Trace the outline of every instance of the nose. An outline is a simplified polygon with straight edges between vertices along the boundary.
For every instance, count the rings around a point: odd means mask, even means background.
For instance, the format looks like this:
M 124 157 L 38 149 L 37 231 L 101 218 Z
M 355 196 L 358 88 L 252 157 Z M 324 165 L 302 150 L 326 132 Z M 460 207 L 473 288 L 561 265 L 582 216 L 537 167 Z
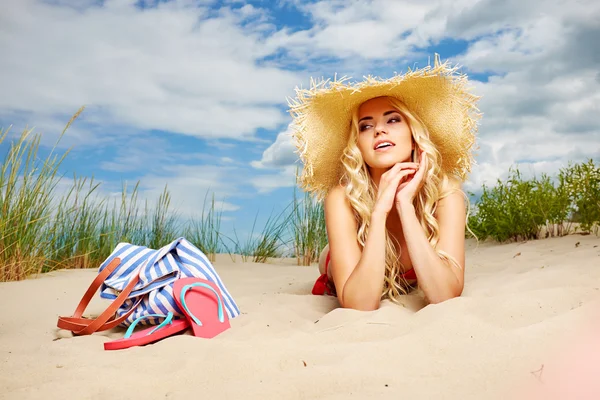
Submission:
M 379 123 L 375 126 L 375 136 L 379 136 L 379 135 L 384 133 L 387 134 L 386 130 L 385 129 L 385 124 Z

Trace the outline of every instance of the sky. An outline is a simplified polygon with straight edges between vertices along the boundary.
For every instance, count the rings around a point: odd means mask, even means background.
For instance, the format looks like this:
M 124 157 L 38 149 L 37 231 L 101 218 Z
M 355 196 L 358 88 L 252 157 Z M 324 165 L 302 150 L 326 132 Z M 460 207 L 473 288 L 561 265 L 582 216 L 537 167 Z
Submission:
M 568 163 L 600 158 L 600 2 L 593 0 L 333 0 L 311 1 L 287 0 L 3 0 L 0 11 L 0 89 L 0 126 L 17 136 L 26 127 L 41 135 L 41 156 L 55 144 L 67 121 L 82 106 L 87 107 L 58 144 L 61 150 L 72 149 L 62 166 L 65 188 L 73 175 L 94 177 L 100 184 L 101 195 L 116 196 L 125 182 L 130 186 L 140 181 L 140 198 L 154 201 L 167 185 L 175 211 L 184 219 L 199 216 L 206 193 L 213 194 L 224 214 L 223 230 L 230 234 L 234 226 L 239 236 L 247 235 L 258 214 L 257 230 L 272 212 L 279 212 L 291 201 L 295 186 L 295 170 L 301 167 L 289 134 L 288 98 L 294 96 L 296 87 L 309 87 L 311 76 L 318 79 L 344 75 L 359 81 L 365 75 L 389 77 L 415 67 L 424 67 L 437 53 L 470 77 L 474 93 L 482 96 L 478 106 L 482 114 L 477 141 L 476 165 L 462 189 L 473 192 L 506 176 L 510 166 L 518 166 L 525 176 L 543 173 L 554 174 Z M 0 148 L 4 155 L 8 144 L 4 143 Z

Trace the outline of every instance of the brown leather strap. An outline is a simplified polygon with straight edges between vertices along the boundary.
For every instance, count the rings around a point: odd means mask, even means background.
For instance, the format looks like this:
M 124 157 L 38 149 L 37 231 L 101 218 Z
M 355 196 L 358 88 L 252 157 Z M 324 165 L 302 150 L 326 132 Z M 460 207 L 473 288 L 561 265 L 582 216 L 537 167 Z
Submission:
M 72 331 L 74 335 L 88 335 L 98 331 L 106 330 L 115 327 L 125 320 L 136 308 L 141 303 L 141 298 L 136 302 L 126 314 L 118 318 L 114 318 L 117 310 L 125 301 L 139 280 L 139 274 L 135 274 L 128 284 L 119 295 L 107 308 L 102 314 L 95 319 L 82 318 L 83 313 L 96 292 L 109 275 L 119 266 L 121 261 L 119 258 L 115 258 L 99 273 L 91 284 L 78 305 L 72 317 L 59 317 L 57 324 L 58 328 Z

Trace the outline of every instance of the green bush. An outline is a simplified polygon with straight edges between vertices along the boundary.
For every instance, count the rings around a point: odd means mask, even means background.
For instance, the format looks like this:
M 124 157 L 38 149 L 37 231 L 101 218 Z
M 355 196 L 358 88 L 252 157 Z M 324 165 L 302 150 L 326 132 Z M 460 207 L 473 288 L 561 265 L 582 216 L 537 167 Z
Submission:
M 161 247 L 179 236 L 184 236 L 197 246 L 214 262 L 216 252 L 239 253 L 244 261 L 265 262 L 271 257 L 284 256 L 282 248 L 291 243 L 291 252 L 300 266 L 316 262 L 327 241 L 323 205 L 305 192 L 302 199 L 294 190 L 293 202 L 277 216 L 270 215 L 262 231 L 255 234 L 257 217 L 246 241 L 241 242 L 234 230 L 235 239 L 227 237 L 220 230 L 222 212 L 215 210 L 214 195 L 208 210 L 204 207 L 200 218 L 181 223 L 170 209 L 170 196 L 166 186 L 154 207 L 140 207 L 137 197 L 139 181 L 130 192 L 125 184 L 119 199 L 110 200 L 97 195 L 98 184 L 94 180 L 75 176 L 71 185 L 62 197 L 58 195 L 57 188 L 62 178 L 58 173 L 59 167 L 68 153 L 58 156 L 54 147 L 45 160 L 40 160 L 37 155 L 41 136 L 25 130 L 10 146 L 0 169 L 0 281 L 22 279 L 31 274 L 50 271 L 59 268 L 95 268 L 110 254 L 119 242 L 129 242 L 154 248 Z M 578 223 L 581 231 L 598 233 L 600 222 L 600 169 L 590 160 L 563 168 L 555 179 L 545 174 L 525 181 L 518 169 L 511 168 L 505 181 L 498 180 L 494 187 L 483 186 L 483 194 L 472 206 L 468 221 L 469 228 L 478 239 L 490 238 L 499 241 L 536 239 L 545 227 L 547 237 L 569 233 L 568 223 Z M 8 138 L 8 130 L 0 130 L 0 145 Z M 61 137 L 83 110 L 81 108 L 68 123 Z
M 504 181 L 497 179 L 497 184 L 490 188 L 484 185 L 481 197 L 476 201 L 468 219 L 469 228 L 477 238 L 483 240 L 490 238 L 500 242 L 536 239 L 540 237 L 542 228 L 546 228 L 546 236 L 564 235 L 570 232 L 563 228 L 566 223 L 579 222 L 581 230 L 585 232 L 597 232 L 600 221 L 600 168 L 595 166 L 592 159 L 585 163 L 572 165 L 562 169 L 555 180 L 543 173 L 539 179 L 535 177 L 529 180 L 524 180 L 519 170 L 511 167 L 508 178 Z
M 560 171 L 559 178 L 566 188 L 572 213 L 572 221 L 580 223 L 581 230 L 585 232 L 593 232 L 598 233 L 598 227 L 600 223 L 600 166 L 596 166 L 591 158 L 588 162 L 568 166 Z

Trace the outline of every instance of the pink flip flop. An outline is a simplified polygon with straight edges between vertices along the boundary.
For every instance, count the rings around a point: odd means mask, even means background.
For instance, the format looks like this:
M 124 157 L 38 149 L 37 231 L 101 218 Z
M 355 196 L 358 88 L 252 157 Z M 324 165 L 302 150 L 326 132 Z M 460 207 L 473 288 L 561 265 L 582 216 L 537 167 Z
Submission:
M 224 309 L 221 291 L 214 283 L 204 279 L 191 277 L 175 280 L 173 288 L 173 296 L 180 309 L 184 312 L 193 331 L 193 335 L 197 337 L 208 338 L 212 338 L 230 328 L 230 322 L 227 314 Z
M 180 320 L 173 320 L 173 313 L 165 315 L 154 314 L 145 316 L 139 318 L 130 325 L 123 338 L 103 343 L 105 350 L 116 350 L 129 348 L 135 346 L 141 346 L 156 342 L 167 337 L 174 335 L 187 329 L 190 325 L 188 321 L 184 319 Z M 133 330 L 139 321 L 149 317 L 165 317 L 165 320 L 158 326 L 149 328 L 133 333 Z

